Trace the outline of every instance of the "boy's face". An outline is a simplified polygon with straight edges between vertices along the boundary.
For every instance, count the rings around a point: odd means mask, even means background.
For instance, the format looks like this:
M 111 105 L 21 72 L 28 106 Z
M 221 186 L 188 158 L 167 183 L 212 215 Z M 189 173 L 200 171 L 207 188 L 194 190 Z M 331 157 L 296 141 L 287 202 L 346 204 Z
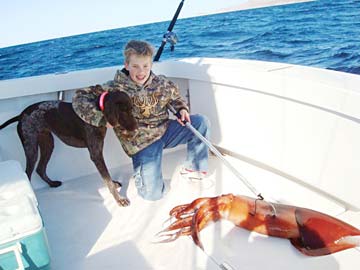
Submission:
M 125 69 L 129 71 L 130 77 L 135 83 L 139 85 L 143 85 L 147 80 L 150 74 L 151 69 L 152 65 L 152 58 L 149 56 L 145 56 L 131 55 L 128 62 L 125 62 Z

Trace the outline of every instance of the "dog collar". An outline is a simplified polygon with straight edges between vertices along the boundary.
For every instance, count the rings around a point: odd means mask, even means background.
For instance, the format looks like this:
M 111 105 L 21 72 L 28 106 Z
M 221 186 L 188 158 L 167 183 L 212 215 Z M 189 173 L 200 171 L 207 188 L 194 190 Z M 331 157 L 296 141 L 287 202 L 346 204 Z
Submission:
M 103 92 L 100 96 L 99 102 L 99 106 L 102 112 L 103 110 L 104 112 L 104 100 L 105 96 L 109 93 L 107 91 Z

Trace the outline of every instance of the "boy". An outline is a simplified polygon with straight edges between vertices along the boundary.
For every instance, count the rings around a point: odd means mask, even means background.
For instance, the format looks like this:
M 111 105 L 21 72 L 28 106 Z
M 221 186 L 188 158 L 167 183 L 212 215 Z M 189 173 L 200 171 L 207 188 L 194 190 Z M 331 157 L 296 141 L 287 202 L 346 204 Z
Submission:
M 185 166 L 180 173 L 192 178 L 200 179 L 206 175 L 208 163 L 208 147 L 178 120 L 170 120 L 167 105 L 171 105 L 180 113 L 182 121 L 189 121 L 204 137 L 209 138 L 209 122 L 204 116 L 198 115 L 190 116 L 188 106 L 180 95 L 178 87 L 172 82 L 163 76 L 157 76 L 151 70 L 154 50 L 148 42 L 133 40 L 127 43 L 124 50 L 125 66 L 122 70 L 117 71 L 114 79 L 103 86 L 106 91 L 124 91 L 131 97 L 133 104 L 133 114 L 138 123 L 138 129 L 131 132 L 114 127 L 115 132 L 120 141 L 125 152 L 132 158 L 134 173 L 135 185 L 140 196 L 147 200 L 157 200 L 162 197 L 165 189 L 161 167 L 163 149 L 187 143 L 187 158 Z M 85 89 L 79 89 L 73 97 L 73 106 L 75 111 L 84 121 L 96 126 L 104 125 L 104 119 L 100 107 L 97 103 L 101 101 L 106 92 L 100 93 L 95 93 Z

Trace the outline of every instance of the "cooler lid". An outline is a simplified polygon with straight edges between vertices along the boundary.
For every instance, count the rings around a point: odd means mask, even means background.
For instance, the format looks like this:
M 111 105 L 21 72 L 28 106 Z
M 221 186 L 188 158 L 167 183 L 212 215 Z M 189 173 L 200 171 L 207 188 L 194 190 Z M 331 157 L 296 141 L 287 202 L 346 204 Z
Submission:
M 42 228 L 42 220 L 37 207 L 33 199 L 27 196 L 23 196 L 25 197 L 19 198 L 15 197 L 11 199 L 6 200 L 0 200 L 0 244 L 6 243 L 21 238 L 25 237 L 34 233 L 38 231 Z
M 29 180 L 27 176 L 21 166 L 19 162 L 14 160 L 9 160 L 5 161 L 0 161 L 0 201 L 11 199 L 15 197 L 22 197 L 25 195 L 33 199 L 37 206 L 37 201 L 36 197 Z
M 35 194 L 26 175 L 17 161 L 10 160 L 6 161 L 0 162 L 0 244 L 8 242 L 25 236 L 39 230 L 42 226 L 42 221 L 37 206 L 38 205 Z

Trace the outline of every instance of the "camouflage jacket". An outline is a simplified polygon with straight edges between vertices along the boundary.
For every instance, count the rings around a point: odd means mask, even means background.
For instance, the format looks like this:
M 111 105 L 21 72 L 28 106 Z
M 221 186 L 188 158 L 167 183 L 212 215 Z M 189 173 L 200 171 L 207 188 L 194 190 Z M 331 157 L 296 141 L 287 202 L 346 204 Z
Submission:
M 133 104 L 133 114 L 138 123 L 138 129 L 132 132 L 127 131 L 120 127 L 114 127 L 114 131 L 121 143 L 123 148 L 128 155 L 132 156 L 152 143 L 162 137 L 168 127 L 169 115 L 167 108 L 167 104 L 171 104 L 176 110 L 184 109 L 188 110 L 188 106 L 180 95 L 178 87 L 164 76 L 158 76 L 151 72 L 149 79 L 144 86 L 139 86 L 131 80 L 127 71 L 125 69 L 117 71 L 113 80 L 108 82 L 102 86 L 105 91 L 124 91 L 131 97 Z M 78 116 L 86 122 L 95 126 L 106 126 L 106 121 L 97 103 L 100 92 L 94 87 L 85 87 L 77 90 L 73 98 L 73 107 Z

